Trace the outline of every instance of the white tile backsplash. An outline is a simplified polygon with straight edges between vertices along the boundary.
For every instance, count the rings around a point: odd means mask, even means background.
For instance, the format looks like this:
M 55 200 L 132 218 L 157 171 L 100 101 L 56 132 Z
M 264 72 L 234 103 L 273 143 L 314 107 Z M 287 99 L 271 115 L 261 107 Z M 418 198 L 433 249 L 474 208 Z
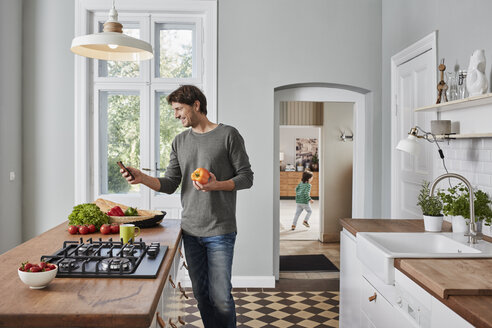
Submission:
M 462 175 L 470 181 L 474 187 L 478 187 L 492 196 L 492 138 L 485 138 L 481 139 L 463 139 L 453 140 L 440 143 L 440 147 L 444 150 L 445 160 L 448 171 Z M 435 176 L 445 173 L 441 159 L 437 156 L 433 159 Z

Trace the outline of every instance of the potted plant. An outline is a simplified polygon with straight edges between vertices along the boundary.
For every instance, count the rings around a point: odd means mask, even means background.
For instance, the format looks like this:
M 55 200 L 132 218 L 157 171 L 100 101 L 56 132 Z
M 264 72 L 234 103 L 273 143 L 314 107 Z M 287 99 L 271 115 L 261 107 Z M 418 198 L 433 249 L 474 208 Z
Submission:
M 481 190 L 477 190 L 474 194 L 475 196 L 474 205 L 476 224 L 477 222 L 477 231 L 482 233 L 482 222 L 489 226 L 491 225 L 492 217 L 492 210 L 490 207 L 491 201 L 488 194 Z
M 419 195 L 417 204 L 421 209 L 423 214 L 425 230 L 428 231 L 441 231 L 442 228 L 443 216 L 442 212 L 443 208 L 443 204 L 440 197 L 434 195 L 430 196 L 429 181 L 423 181 L 421 190 Z
M 311 162 L 311 166 L 310 164 L 311 171 L 315 172 L 319 170 L 319 159 L 317 153 L 317 151 L 312 157 Z
M 439 191 L 438 195 L 439 195 L 444 204 L 443 210 L 444 214 L 452 217 L 453 232 L 467 232 L 467 225 L 470 219 L 469 214 L 470 209 L 469 206 L 469 192 L 461 183 L 453 187 L 448 188 L 447 193 Z M 488 194 L 479 189 L 474 194 L 475 198 L 474 200 L 475 220 L 477 227 L 477 231 L 481 233 L 482 227 L 482 222 L 489 226 L 492 220 L 492 209 L 489 207 L 492 202 Z
M 443 214 L 449 217 L 452 223 L 452 228 L 453 232 L 467 232 L 467 225 L 469 221 L 469 194 L 467 190 L 463 184 L 460 183 L 447 189 L 447 193 L 441 190 L 437 193 L 443 203 Z

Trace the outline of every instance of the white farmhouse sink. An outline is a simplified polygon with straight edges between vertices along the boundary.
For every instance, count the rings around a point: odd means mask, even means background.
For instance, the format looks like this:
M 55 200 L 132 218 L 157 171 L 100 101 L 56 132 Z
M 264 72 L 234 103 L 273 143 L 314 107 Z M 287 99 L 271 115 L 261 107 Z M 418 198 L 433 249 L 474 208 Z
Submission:
M 486 258 L 492 258 L 492 243 L 481 240 L 477 244 L 471 245 L 467 244 L 468 238 L 461 233 L 401 233 L 379 232 L 360 232 L 356 234 L 357 248 L 357 257 L 366 267 L 387 284 L 394 284 L 394 258 L 471 258 L 475 257 Z

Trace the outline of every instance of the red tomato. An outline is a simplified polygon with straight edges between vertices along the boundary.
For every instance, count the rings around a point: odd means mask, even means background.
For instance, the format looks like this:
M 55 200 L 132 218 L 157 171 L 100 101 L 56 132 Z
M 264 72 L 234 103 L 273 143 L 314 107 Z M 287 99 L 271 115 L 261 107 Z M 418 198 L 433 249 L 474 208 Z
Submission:
M 46 268 L 49 268 L 51 270 L 56 269 L 56 266 L 53 264 L 48 263 Z
M 42 270 L 43 269 L 47 266 L 47 263 L 45 262 L 40 262 L 39 266 Z
M 103 224 L 100 229 L 100 232 L 103 234 L 110 234 L 111 232 L 111 228 L 109 224 Z
M 84 225 L 85 226 L 82 226 L 78 229 L 79 233 L 84 235 L 89 233 L 89 229 L 88 227 Z
M 68 229 L 68 232 L 73 235 L 73 234 L 77 234 L 78 232 L 78 227 L 74 225 L 70 225 Z
M 29 270 L 33 265 L 30 263 L 26 263 L 24 267 L 25 271 L 29 271 Z
M 94 233 L 96 230 L 96 228 L 94 224 L 90 224 L 89 226 L 88 224 L 89 233 Z
M 42 269 L 37 265 L 35 265 L 31 267 L 29 271 L 32 272 L 40 272 Z
M 112 224 L 110 227 L 111 234 L 112 233 L 114 234 L 119 233 L 119 225 L 117 224 Z

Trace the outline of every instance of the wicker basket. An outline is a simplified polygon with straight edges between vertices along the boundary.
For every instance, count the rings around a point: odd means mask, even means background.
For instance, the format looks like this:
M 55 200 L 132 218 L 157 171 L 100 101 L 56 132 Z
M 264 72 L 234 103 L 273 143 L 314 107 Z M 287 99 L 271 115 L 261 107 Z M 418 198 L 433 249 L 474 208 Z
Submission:
M 137 211 L 139 215 L 137 216 L 109 216 L 110 220 L 110 223 L 127 224 L 133 224 L 141 228 L 145 228 L 157 225 L 161 222 L 166 214 L 167 213 L 162 211 L 158 211 L 142 210 L 138 209 Z M 107 213 L 112 207 L 118 206 L 124 211 L 130 207 L 125 205 L 100 198 L 93 202 L 100 208 L 102 212 Z

